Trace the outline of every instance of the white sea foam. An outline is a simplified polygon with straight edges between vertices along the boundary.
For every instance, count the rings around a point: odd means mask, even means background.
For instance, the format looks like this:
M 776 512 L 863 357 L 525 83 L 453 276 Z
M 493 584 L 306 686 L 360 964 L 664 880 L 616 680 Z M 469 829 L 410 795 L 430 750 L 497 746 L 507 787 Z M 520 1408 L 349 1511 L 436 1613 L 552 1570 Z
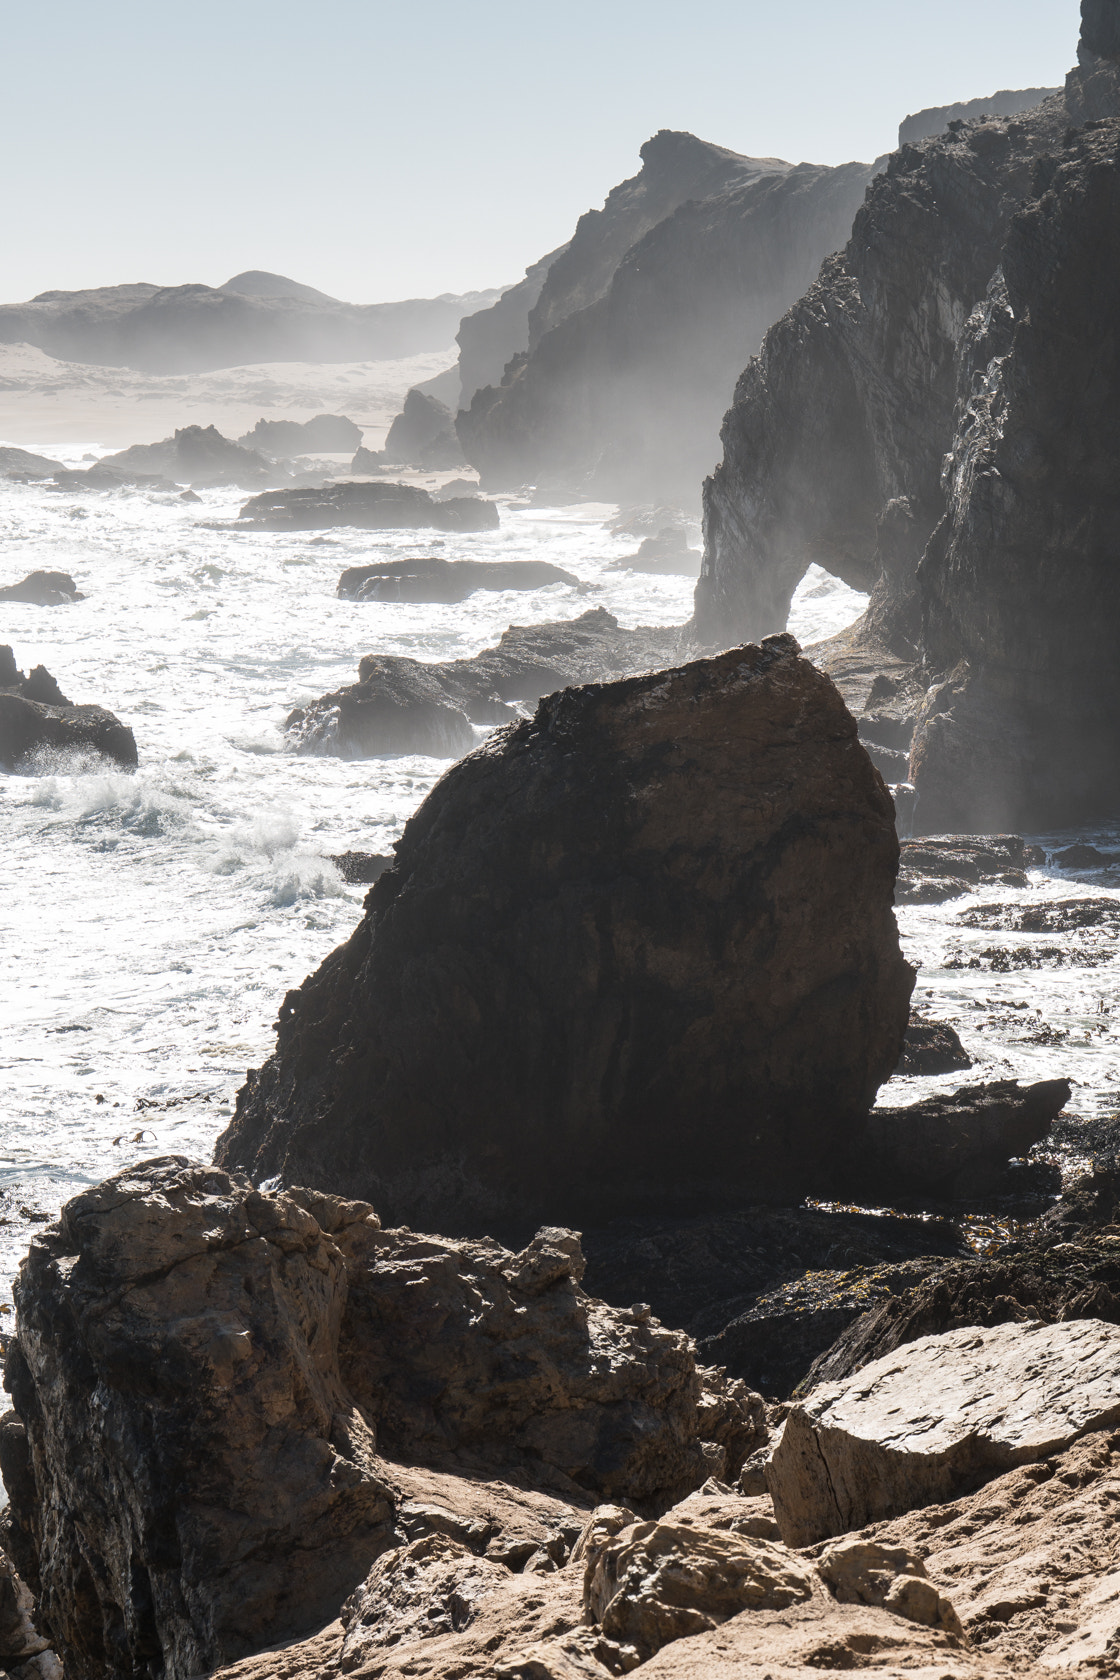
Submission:
M 4 843 L 0 912 L 3 1111 L 0 1115 L 0 1183 L 19 1204 L 53 1214 L 67 1195 L 140 1157 L 171 1152 L 207 1159 L 247 1069 L 269 1054 L 278 1001 L 353 930 L 366 888 L 344 884 L 329 857 L 350 850 L 385 852 L 448 763 L 418 756 L 353 762 L 287 751 L 282 725 L 291 708 L 353 680 L 360 655 L 373 650 L 429 660 L 471 654 L 492 643 L 510 622 L 537 623 L 604 605 L 626 624 L 682 622 L 690 614 L 693 580 L 608 570 L 634 543 L 607 534 L 604 509 L 505 510 L 500 531 L 431 540 L 418 533 L 267 533 L 208 529 L 204 522 L 236 515 L 239 492 L 203 491 L 201 508 L 152 491 L 71 494 L 0 481 L 0 582 L 40 566 L 70 571 L 88 599 L 53 610 L 7 602 L 0 632 L 24 669 L 44 662 L 73 700 L 103 703 L 134 727 L 141 761 L 135 775 L 90 758 L 56 760 L 43 774 L 0 776 Z M 1120 1049 L 1094 1013 L 1116 980 L 1104 967 L 1007 976 L 946 969 L 956 907 L 902 912 L 903 936 L 939 1011 L 977 1019 L 978 1074 L 1034 1077 L 1075 1066 L 1083 1104 L 1106 1100 Z M 433 552 L 455 557 L 551 560 L 587 584 L 516 595 L 480 593 L 456 607 L 340 601 L 334 592 L 340 570 L 370 557 Z M 814 568 L 798 592 L 790 626 L 805 643 L 835 631 L 861 611 L 864 599 Z M 1056 1046 L 1012 1043 L 1009 1030 L 979 1027 L 1012 993 L 1061 1012 L 1070 1034 Z M 0 1286 L 9 1278 L 28 1239 L 25 1221 L 0 1227 Z M 1070 894 L 1056 875 L 1030 891 Z

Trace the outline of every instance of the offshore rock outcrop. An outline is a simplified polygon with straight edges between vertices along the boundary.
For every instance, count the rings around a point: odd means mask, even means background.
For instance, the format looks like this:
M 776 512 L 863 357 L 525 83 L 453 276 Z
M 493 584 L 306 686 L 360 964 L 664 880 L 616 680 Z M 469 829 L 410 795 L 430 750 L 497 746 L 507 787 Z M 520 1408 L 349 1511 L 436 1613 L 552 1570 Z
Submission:
M 240 510 L 238 520 L 251 528 L 279 531 L 318 529 L 346 526 L 362 529 L 432 528 L 450 532 L 474 532 L 499 528 L 500 518 L 496 505 L 476 497 L 459 497 L 438 501 L 422 488 L 396 483 L 341 482 L 322 486 L 275 491 L 252 497 Z
M 138 478 L 159 478 L 185 484 L 190 488 L 227 485 L 250 488 L 276 481 L 277 469 L 260 453 L 223 437 L 214 426 L 204 427 L 193 425 L 176 431 L 173 437 L 151 445 L 138 445 L 103 458 L 89 472 L 102 482 L 109 474 L 123 482 Z M 286 470 L 280 469 L 279 478 L 286 477 Z
M 73 1200 L 33 1244 L 16 1286 L 17 1334 L 5 1376 L 15 1409 L 0 1427 L 0 1458 L 11 1504 L 6 1536 L 71 1680 L 112 1680 L 153 1671 L 178 1680 L 329 1623 L 383 1553 L 396 1552 L 407 1569 L 426 1535 L 468 1562 L 484 1553 L 491 1580 L 532 1561 L 553 1570 L 578 1536 L 589 1495 L 671 1503 L 715 1473 L 730 1474 L 767 1439 L 762 1403 L 742 1385 L 698 1368 L 689 1338 L 591 1299 L 578 1287 L 584 1261 L 572 1232 L 544 1230 L 520 1253 L 382 1230 L 369 1206 L 303 1191 L 263 1195 L 239 1177 L 170 1156 L 136 1165 Z M 375 1430 L 407 1457 L 404 1466 L 379 1458 Z M 451 1474 L 410 1470 L 417 1458 L 449 1464 Z M 509 1483 L 485 1483 L 498 1465 Z
M 0 588 L 0 600 L 50 606 L 68 604 L 85 599 L 71 576 L 63 571 L 33 571 L 18 583 Z
M 308 453 L 350 453 L 361 445 L 362 429 L 345 416 L 320 414 L 305 422 L 259 419 L 253 429 L 238 440 L 241 445 L 272 457 L 288 457 Z
M 718 422 L 731 396 L 734 372 L 756 348 L 766 328 L 814 277 L 822 258 L 845 238 L 873 170 L 860 163 L 833 169 L 735 157 L 683 135 L 661 134 L 643 148 L 643 174 L 612 193 L 602 214 L 609 220 L 613 198 L 649 179 L 642 215 L 580 231 L 550 269 L 530 323 L 529 352 L 511 362 L 501 384 L 479 391 L 456 423 L 468 457 L 488 485 L 499 487 L 540 480 L 624 499 L 694 499 L 696 483 L 716 455 Z M 711 160 L 690 190 L 652 191 L 663 175 L 675 183 L 683 162 L 701 162 L 706 152 Z
M 678 654 L 680 637 L 677 629 L 647 628 L 625 629 L 603 608 L 589 610 L 573 620 L 508 628 L 495 646 L 467 659 L 426 663 L 403 656 L 369 654 L 360 661 L 358 682 L 292 711 L 285 725 L 299 751 L 358 758 L 402 751 L 457 758 L 476 744 L 471 724 L 489 725 L 517 720 L 525 705 L 569 684 L 609 680 L 666 665 Z
M 458 603 L 478 591 L 534 590 L 561 584 L 579 588 L 579 580 L 572 574 L 543 561 L 452 561 L 439 556 L 425 556 L 351 567 L 341 574 L 337 588 L 338 596 L 361 601 L 398 601 Z
M 741 379 L 723 429 L 724 459 L 706 487 L 706 545 L 693 622 L 705 646 L 765 633 L 784 625 L 793 588 L 812 560 L 873 596 L 864 624 L 837 653 L 847 660 L 861 636 L 868 659 L 909 665 L 910 780 L 916 789 L 915 830 L 986 830 L 1073 822 L 1111 806 L 1120 742 L 1115 730 L 1114 595 L 1106 580 L 1117 537 L 1114 484 L 1120 351 L 1106 300 L 1119 255 L 1118 71 L 1088 48 L 1057 97 L 1020 116 L 953 125 L 947 136 L 900 148 L 871 187 L 845 251 L 825 264 L 818 282 L 771 331 Z
M 380 458 L 385 464 L 413 464 L 425 470 L 441 470 L 465 465 L 465 458 L 455 430 L 454 416 L 448 406 L 432 394 L 413 388 L 407 394 L 403 408 L 390 427 Z
M 327 1187 L 344 1182 L 396 1219 L 446 1230 L 514 1232 L 528 1225 L 797 1197 L 829 1177 L 900 1051 L 914 976 L 900 954 L 891 903 L 898 854 L 891 802 L 836 691 L 785 636 L 689 666 L 551 696 L 530 721 L 503 732 L 447 775 L 406 827 L 392 868 L 374 885 L 357 932 L 282 1005 L 276 1054 L 245 1086 L 217 1153 L 223 1164 Z
M 8 770 L 33 768 L 37 755 L 67 750 L 100 754 L 130 768 L 138 763 L 134 733 L 112 713 L 94 704 L 75 705 L 63 694 L 55 678 L 42 666 L 35 667 L 27 676 L 17 668 L 11 646 L 0 646 L 0 766 Z

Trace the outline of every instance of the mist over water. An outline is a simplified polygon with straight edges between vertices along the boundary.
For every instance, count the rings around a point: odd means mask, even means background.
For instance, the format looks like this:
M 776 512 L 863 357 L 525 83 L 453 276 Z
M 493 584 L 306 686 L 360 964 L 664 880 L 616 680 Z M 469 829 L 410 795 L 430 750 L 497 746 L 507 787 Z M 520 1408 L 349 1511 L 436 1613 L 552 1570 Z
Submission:
M 627 625 L 681 623 L 691 614 L 693 579 L 607 570 L 637 543 L 606 532 L 607 504 L 548 509 L 503 508 L 500 531 L 429 541 L 416 532 L 265 533 L 206 529 L 205 521 L 233 518 L 245 497 L 238 491 L 203 491 L 201 507 L 149 490 L 73 494 L 0 480 L 0 582 L 13 582 L 34 568 L 70 571 L 87 600 L 55 609 L 7 603 L 0 631 L 24 670 L 43 662 L 71 700 L 104 704 L 134 728 L 141 765 L 133 775 L 97 759 L 61 758 L 0 780 L 6 844 L 0 935 L 7 958 L 0 980 L 4 1098 L 0 1121 L 0 1289 L 7 1291 L 36 1215 L 54 1215 L 67 1197 L 134 1160 L 172 1151 L 206 1160 L 247 1070 L 270 1053 L 277 1005 L 356 925 L 365 888 L 345 885 L 329 857 L 349 849 L 385 853 L 448 763 L 419 756 L 351 761 L 293 755 L 281 730 L 291 708 L 354 679 L 360 655 L 374 650 L 430 660 L 474 654 L 510 625 L 566 618 L 603 605 Z M 1079 1113 L 1109 1105 L 1120 1078 L 1120 1046 L 1110 1028 L 1116 957 L 1098 942 L 1070 940 L 1063 960 L 1023 975 L 951 966 L 997 943 L 1055 947 L 1055 936 L 1002 935 L 957 926 L 965 905 L 1025 896 L 993 888 L 974 899 L 899 912 L 907 953 L 920 967 L 917 997 L 937 1015 L 955 1019 L 978 1065 L 970 1075 L 896 1082 L 885 1096 L 895 1102 L 975 1079 L 1072 1074 Z M 405 553 L 552 561 L 581 580 L 531 593 L 478 593 L 459 606 L 340 602 L 333 591 L 345 566 Z M 813 568 L 796 595 L 790 629 L 806 644 L 858 617 L 866 599 Z M 1035 897 L 1105 896 L 1120 902 L 1120 890 L 1098 875 L 1075 886 L 1054 872 L 1029 890 Z M 87 443 L 51 453 L 77 465 Z

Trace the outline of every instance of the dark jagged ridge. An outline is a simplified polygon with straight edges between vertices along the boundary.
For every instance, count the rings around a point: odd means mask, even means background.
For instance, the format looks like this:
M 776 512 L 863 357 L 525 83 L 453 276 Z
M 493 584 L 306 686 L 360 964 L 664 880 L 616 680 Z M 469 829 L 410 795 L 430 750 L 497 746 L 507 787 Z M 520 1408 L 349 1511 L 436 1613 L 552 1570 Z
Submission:
M 1119 104 L 1115 69 L 1094 59 L 1070 76 L 1065 94 L 1020 117 L 957 126 L 944 138 L 901 148 L 872 187 L 845 252 L 825 264 L 819 282 L 768 334 L 762 352 L 744 373 L 724 426 L 724 460 L 706 487 L 706 552 L 696 598 L 695 628 L 707 646 L 771 631 L 785 622 L 793 589 L 811 560 L 874 595 L 863 626 L 835 650 L 847 664 L 861 639 L 869 657 L 908 661 L 918 695 L 907 716 L 918 725 L 909 764 L 919 830 L 1027 828 L 1081 819 L 1111 807 L 1120 743 L 1115 727 L 1117 598 L 1109 580 L 1120 527 L 1115 492 L 1120 354 L 1111 301 L 1120 254 L 1118 125 L 1109 119 L 1069 133 L 1069 120 Z

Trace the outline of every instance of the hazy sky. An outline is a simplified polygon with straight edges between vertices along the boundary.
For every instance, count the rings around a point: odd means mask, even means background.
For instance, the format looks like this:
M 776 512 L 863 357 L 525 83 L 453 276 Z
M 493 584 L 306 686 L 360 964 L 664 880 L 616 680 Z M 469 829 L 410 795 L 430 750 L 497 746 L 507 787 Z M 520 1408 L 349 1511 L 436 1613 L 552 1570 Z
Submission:
M 638 167 L 638 145 L 659 127 L 686 129 L 742 152 L 824 162 L 872 158 L 894 145 L 898 121 L 910 111 L 1011 87 L 1058 84 L 1076 57 L 1079 0 L 712 0 L 574 0 L 546 6 L 510 0 L 425 0 L 393 7 L 376 0 L 189 0 L 50 0 L 39 6 L 9 2 L 0 13 L 5 69 L 0 125 L 5 169 L 0 300 L 129 280 L 219 283 L 243 268 L 269 268 L 353 301 L 373 301 L 504 284 L 569 235 L 575 217 Z

